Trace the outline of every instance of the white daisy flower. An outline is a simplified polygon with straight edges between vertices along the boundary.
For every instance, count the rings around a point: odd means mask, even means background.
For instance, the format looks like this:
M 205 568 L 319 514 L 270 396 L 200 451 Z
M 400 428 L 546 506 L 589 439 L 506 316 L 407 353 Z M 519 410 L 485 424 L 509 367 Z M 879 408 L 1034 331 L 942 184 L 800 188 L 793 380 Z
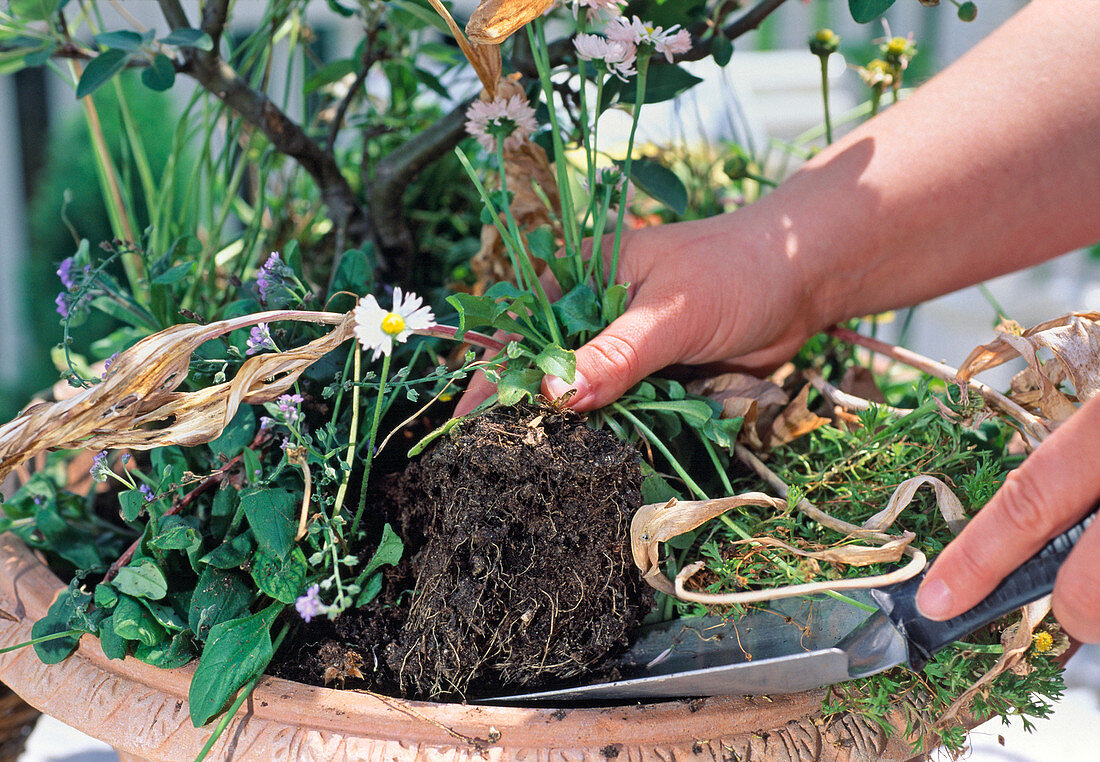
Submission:
M 589 61 L 602 61 L 609 72 L 624 80 L 635 74 L 634 64 L 636 57 L 635 46 L 627 42 L 608 40 L 595 34 L 579 34 L 574 40 L 574 45 L 579 59 Z
M 381 307 L 373 295 L 364 296 L 354 310 L 356 324 L 354 332 L 364 350 L 373 350 L 372 362 L 382 355 L 390 356 L 395 342 L 405 342 L 413 332 L 426 329 L 435 324 L 435 317 L 430 307 L 422 306 L 422 298 L 412 293 L 403 294 L 400 287 L 395 287 L 393 294 L 393 310 L 388 311 Z

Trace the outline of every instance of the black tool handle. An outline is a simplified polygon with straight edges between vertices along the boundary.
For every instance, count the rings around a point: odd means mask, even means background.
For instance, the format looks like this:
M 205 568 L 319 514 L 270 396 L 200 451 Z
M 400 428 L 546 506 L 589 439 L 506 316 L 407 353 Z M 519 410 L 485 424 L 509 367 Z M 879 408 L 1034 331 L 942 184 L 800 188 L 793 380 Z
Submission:
M 917 609 L 915 599 L 918 588 L 925 576 L 925 571 L 907 581 L 874 590 L 871 594 L 875 601 L 908 640 L 909 665 L 918 670 L 938 651 L 953 641 L 961 639 L 981 627 L 1051 592 L 1059 569 L 1087 527 L 1094 519 L 1100 506 L 1099 502 L 1086 517 L 1068 530 L 1049 541 L 1042 549 L 1007 576 L 988 596 L 967 612 L 946 621 L 933 621 L 922 616 Z

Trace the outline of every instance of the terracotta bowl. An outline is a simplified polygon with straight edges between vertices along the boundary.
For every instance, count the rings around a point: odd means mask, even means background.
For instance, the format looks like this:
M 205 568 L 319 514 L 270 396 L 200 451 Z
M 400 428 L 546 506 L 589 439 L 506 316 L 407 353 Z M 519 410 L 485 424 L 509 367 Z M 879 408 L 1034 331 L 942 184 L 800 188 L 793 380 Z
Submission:
M 574 709 L 527 709 L 407 701 L 369 693 L 319 688 L 265 677 L 214 747 L 210 760 L 389 760 L 465 760 L 565 762 L 573 760 L 649 760 L 685 758 L 716 760 L 865 762 L 909 759 L 908 745 L 854 715 L 820 718 L 821 691 L 786 696 L 713 698 L 621 707 Z M 116 748 L 122 760 L 192 761 L 212 733 L 212 726 L 194 729 L 188 715 L 187 696 L 192 667 L 163 671 L 131 658 L 119 661 L 107 660 L 95 638 L 85 636 L 74 654 L 59 665 L 44 666 L 29 647 L 0 656 L 0 678 L 32 706 Z M 0 647 L 30 639 L 31 627 L 65 586 L 17 537 L 0 535 L 0 608 L 15 619 L 0 618 Z

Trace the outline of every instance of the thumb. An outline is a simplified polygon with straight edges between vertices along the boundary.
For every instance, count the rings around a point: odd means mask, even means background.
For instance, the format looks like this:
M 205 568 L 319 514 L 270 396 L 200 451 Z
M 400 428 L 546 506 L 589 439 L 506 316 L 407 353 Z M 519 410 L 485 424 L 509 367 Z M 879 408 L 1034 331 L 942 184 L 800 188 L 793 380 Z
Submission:
M 667 327 L 678 323 L 661 315 L 658 309 L 644 303 L 637 303 L 590 341 L 576 351 L 576 374 L 572 384 L 556 376 L 546 376 L 543 381 L 543 392 L 549 399 L 557 399 L 575 388 L 575 393 L 568 405 L 578 411 L 587 411 L 606 406 L 618 398 L 629 388 L 648 375 L 679 360 L 684 341 Z
M 1002 487 L 956 539 L 945 548 L 927 574 L 916 597 L 919 610 L 929 619 L 944 620 L 961 614 L 984 598 L 1003 578 L 1039 550 L 1048 539 L 1066 530 L 1090 510 L 1100 495 L 1100 471 L 1095 465 L 1100 457 L 1100 439 L 1094 435 L 1100 423 L 1100 397 L 1088 401 L 1053 432 L 1020 467 L 1010 473 Z M 1054 611 L 1067 630 L 1082 639 L 1100 640 L 1100 563 L 1096 562 L 1100 541 L 1100 533 L 1090 527 L 1060 571 L 1054 594 Z

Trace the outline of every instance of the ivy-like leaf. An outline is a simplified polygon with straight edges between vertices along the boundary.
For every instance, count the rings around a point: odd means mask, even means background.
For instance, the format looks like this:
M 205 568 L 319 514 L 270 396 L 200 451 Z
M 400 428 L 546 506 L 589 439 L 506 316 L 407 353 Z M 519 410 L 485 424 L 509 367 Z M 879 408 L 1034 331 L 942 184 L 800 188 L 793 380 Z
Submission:
M 269 554 L 283 560 L 294 545 L 294 537 L 296 529 L 296 511 L 300 498 L 287 490 L 264 489 L 241 492 L 241 502 L 246 518 L 259 547 Z
M 171 669 L 182 666 L 192 660 L 196 654 L 190 635 L 187 631 L 175 634 L 171 639 L 151 646 L 140 645 L 134 649 L 134 656 L 141 661 L 162 669 Z
M 256 546 L 255 541 L 250 532 L 245 532 L 224 543 L 200 559 L 200 563 L 219 569 L 226 570 L 238 568 L 247 560 Z
M 76 89 L 76 98 L 82 98 L 94 92 L 125 68 L 132 54 L 128 51 L 117 48 L 113 48 L 99 54 L 88 63 L 81 76 Z
M 198 531 L 183 517 L 176 515 L 172 515 L 164 518 L 159 527 L 159 531 L 148 543 L 151 547 L 161 550 L 191 550 L 201 545 L 201 537 Z
M 51 503 L 40 506 L 35 515 L 35 525 L 53 550 L 80 569 L 91 569 L 100 566 L 103 562 L 92 535 L 78 531 L 66 522 Z
M 43 617 L 34 623 L 31 629 L 31 638 L 38 638 L 63 632 L 73 629 L 70 621 L 79 606 L 86 602 L 91 596 L 76 594 L 71 589 L 65 589 L 59 594 Z M 41 661 L 45 664 L 56 664 L 68 657 L 77 648 L 79 637 L 63 637 L 34 644 L 33 648 Z
M 158 600 L 164 597 L 167 593 L 167 581 L 162 570 L 152 560 L 143 560 L 139 564 L 121 568 L 114 579 L 113 584 L 119 592 L 136 597 Z
M 551 306 L 552 310 L 569 337 L 584 331 L 596 332 L 602 329 L 604 325 L 601 321 L 600 306 L 596 295 L 590 287 L 584 284 L 579 284 Z
M 117 634 L 123 638 L 136 641 L 148 646 L 154 645 L 167 637 L 167 632 L 156 620 L 148 609 L 144 607 L 138 599 L 122 594 L 110 620 Z
M 555 345 L 546 345 L 535 358 L 535 365 L 546 374 L 558 376 L 569 384 L 574 381 L 576 369 L 576 356 L 572 350 L 567 350 Z
M 238 618 L 247 612 L 252 596 L 252 590 L 241 574 L 207 567 L 200 574 L 191 599 L 188 617 L 188 626 L 200 640 L 204 640 L 212 627 L 222 622 Z
M 261 672 L 270 661 L 273 651 L 270 629 L 277 615 L 283 608 L 282 604 L 273 604 L 257 614 L 216 624 L 211 630 L 201 657 L 190 684 L 188 699 L 192 721 L 195 727 L 201 727 L 223 710 L 233 694 Z
M 101 647 L 105 654 L 110 659 L 117 660 L 122 659 L 127 655 L 129 648 L 127 640 L 119 635 L 115 628 L 114 613 L 101 624 L 98 635 Z
M 241 405 L 228 425 L 217 438 L 209 443 L 210 449 L 216 454 L 231 459 L 237 456 L 251 443 L 255 433 L 256 423 L 255 413 L 251 405 Z
M 304 553 L 296 546 L 284 560 L 280 560 L 260 550 L 253 557 L 250 571 L 253 579 L 260 590 L 272 598 L 286 604 L 293 604 L 305 590 L 305 584 L 309 569 Z

